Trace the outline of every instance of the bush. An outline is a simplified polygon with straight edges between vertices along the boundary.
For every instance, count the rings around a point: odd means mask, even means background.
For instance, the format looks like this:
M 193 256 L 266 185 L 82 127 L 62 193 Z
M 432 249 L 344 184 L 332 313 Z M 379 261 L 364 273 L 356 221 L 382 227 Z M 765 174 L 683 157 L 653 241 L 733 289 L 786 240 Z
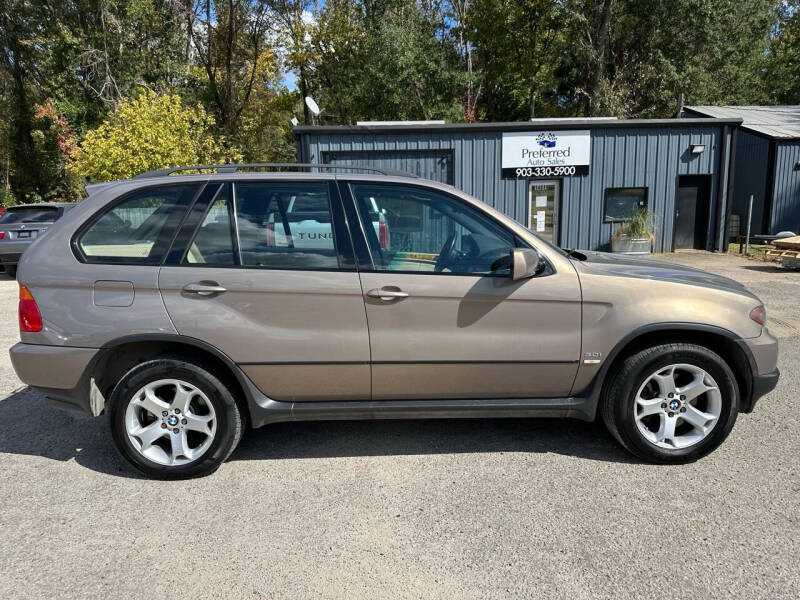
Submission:
M 183 106 L 180 97 L 176 95 L 157 95 L 149 90 L 132 99 L 124 99 L 115 110 L 97 129 L 89 131 L 75 154 L 74 167 L 76 171 L 92 181 L 105 181 L 129 178 L 141 172 L 161 168 L 213 162 L 225 162 L 224 140 L 214 137 L 211 133 L 214 121 L 201 106 L 191 107 Z M 239 157 L 235 154 L 227 158 L 234 159 Z
M 10 189 L 0 188 L 0 206 L 4 207 L 8 207 L 12 206 L 16 204 L 16 200 L 13 194 Z

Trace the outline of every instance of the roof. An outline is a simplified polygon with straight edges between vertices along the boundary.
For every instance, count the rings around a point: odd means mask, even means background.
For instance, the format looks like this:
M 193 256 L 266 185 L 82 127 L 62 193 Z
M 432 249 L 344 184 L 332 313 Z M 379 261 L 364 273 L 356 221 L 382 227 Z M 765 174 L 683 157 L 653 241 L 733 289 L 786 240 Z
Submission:
M 742 128 L 749 131 L 774 139 L 788 140 L 793 139 L 800 139 L 800 105 L 792 106 L 687 106 L 686 110 L 692 113 L 710 117 L 727 119 L 734 118 L 743 119 Z
M 355 134 L 371 132 L 443 132 L 450 133 L 475 131 L 479 132 L 492 131 L 539 131 L 543 129 L 553 130 L 615 128 L 707 126 L 741 125 L 742 119 L 737 117 L 728 119 L 712 118 L 654 119 L 544 119 L 531 121 L 509 122 L 451 123 L 424 125 L 388 124 L 320 126 L 297 126 L 292 129 L 295 134 L 317 133 L 338 134 Z

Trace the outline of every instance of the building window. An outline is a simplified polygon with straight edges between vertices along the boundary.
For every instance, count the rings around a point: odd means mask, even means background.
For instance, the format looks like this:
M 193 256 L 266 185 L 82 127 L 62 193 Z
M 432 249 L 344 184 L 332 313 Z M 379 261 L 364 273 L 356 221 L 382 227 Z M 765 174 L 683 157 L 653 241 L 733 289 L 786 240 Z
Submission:
M 648 188 L 644 187 L 638 188 L 606 188 L 605 193 L 604 216 L 604 222 L 612 222 L 627 221 L 638 211 L 647 208 L 647 194 Z

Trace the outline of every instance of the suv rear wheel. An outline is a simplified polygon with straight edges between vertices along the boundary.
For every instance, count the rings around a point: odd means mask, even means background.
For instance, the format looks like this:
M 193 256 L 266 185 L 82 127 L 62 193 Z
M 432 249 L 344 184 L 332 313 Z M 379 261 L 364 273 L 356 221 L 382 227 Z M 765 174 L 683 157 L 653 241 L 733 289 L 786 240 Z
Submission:
M 109 401 L 109 416 L 114 444 L 123 457 L 140 471 L 151 477 L 162 479 L 182 479 L 206 475 L 215 471 L 237 446 L 242 434 L 243 420 L 235 400 L 228 387 L 201 365 L 178 357 L 155 359 L 141 364 L 129 371 L 116 386 Z
M 734 375 L 727 363 L 718 355 L 706 347 L 684 343 L 675 343 L 650 347 L 628 357 L 608 375 L 610 383 L 606 388 L 602 402 L 602 417 L 611 434 L 630 452 L 645 460 L 662 463 L 680 463 L 695 460 L 709 453 L 723 442 L 733 427 L 739 411 L 739 389 Z

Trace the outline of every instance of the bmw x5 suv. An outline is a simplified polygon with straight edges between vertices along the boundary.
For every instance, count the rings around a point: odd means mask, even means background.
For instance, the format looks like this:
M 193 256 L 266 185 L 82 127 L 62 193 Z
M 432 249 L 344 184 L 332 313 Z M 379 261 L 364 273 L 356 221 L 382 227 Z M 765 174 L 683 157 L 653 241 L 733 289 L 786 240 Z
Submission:
M 765 326 L 765 309 L 757 298 L 731 279 L 667 263 L 592 252 L 564 251 L 548 244 L 516 222 L 450 186 L 358 168 L 301 166 L 294 172 L 266 172 L 228 165 L 210 168 L 211 174 L 180 175 L 182 168 L 149 173 L 130 180 L 89 186 L 89 197 L 61 219 L 23 255 L 19 268 L 21 341 L 9 351 L 18 376 L 58 406 L 109 418 L 114 445 L 133 466 L 153 478 L 186 478 L 211 473 L 233 452 L 246 428 L 297 420 L 459 417 L 572 417 L 585 420 L 602 419 L 619 443 L 642 460 L 675 464 L 697 459 L 719 446 L 742 413 L 777 384 L 777 342 Z M 289 208 L 302 202 L 301 219 Z

